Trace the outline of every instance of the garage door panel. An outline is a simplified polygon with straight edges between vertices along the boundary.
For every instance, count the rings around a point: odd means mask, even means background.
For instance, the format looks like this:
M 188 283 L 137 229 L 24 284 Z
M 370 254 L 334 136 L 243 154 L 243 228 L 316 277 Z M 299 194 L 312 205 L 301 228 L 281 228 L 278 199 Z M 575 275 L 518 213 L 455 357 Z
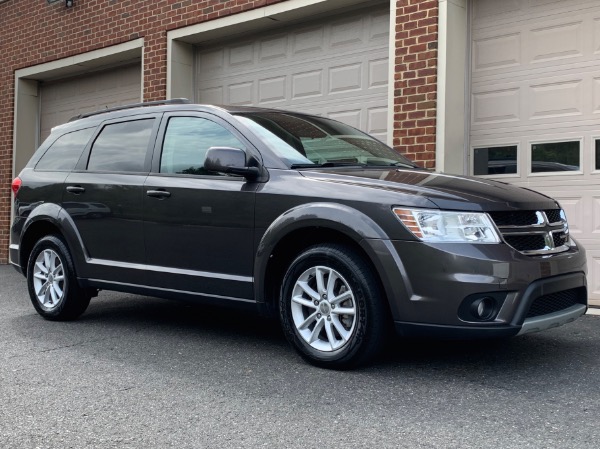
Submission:
M 593 202 L 591 215 L 592 215 L 591 225 L 592 229 L 592 234 L 594 235 L 594 239 L 600 239 L 600 192 L 595 192 L 592 197 L 592 202 Z
M 600 17 L 594 17 L 593 22 L 593 54 L 599 56 L 600 54 Z
M 382 57 L 382 58 L 369 61 L 368 70 L 368 89 L 380 88 L 387 89 L 388 83 L 389 74 L 388 65 L 388 57 Z
M 583 87 L 584 81 L 580 78 L 570 78 L 566 79 L 550 79 L 543 82 L 530 85 L 527 93 L 528 99 L 526 103 L 529 107 L 528 117 L 533 120 L 558 117 L 563 118 L 567 116 L 580 116 L 584 114 L 583 99 L 584 90 Z
M 553 4 L 564 1 L 565 0 L 531 0 L 531 2 L 532 6 L 536 7 L 540 6 L 544 6 L 546 7 L 552 4 Z
M 210 103 L 259 106 L 294 110 L 338 118 L 366 131 L 372 131 L 385 141 L 387 122 L 389 8 L 381 6 L 355 12 L 331 19 L 297 25 L 289 30 L 247 37 L 244 44 L 231 43 L 217 47 L 198 49 L 196 61 L 196 98 L 198 102 Z
M 224 97 L 223 86 L 217 86 L 215 87 L 210 87 L 203 89 L 199 90 L 199 96 L 202 100 L 203 103 L 212 104 L 225 104 Z
M 386 10 L 375 11 L 369 16 L 366 18 L 371 22 L 367 28 L 369 35 L 369 40 L 372 42 L 377 42 L 380 44 L 388 45 L 389 35 L 389 24 L 390 18 L 388 9 L 384 9 Z
M 219 72 L 224 69 L 225 49 L 217 49 L 215 50 L 203 52 L 197 55 L 198 63 L 197 67 L 199 68 L 197 75 L 201 80 L 205 78 L 209 79 L 214 76 L 213 73 L 215 72 Z
M 528 61 L 532 63 L 551 61 L 555 62 L 559 60 L 580 57 L 584 56 L 584 20 L 573 21 L 570 17 L 565 21 L 553 21 L 536 28 L 530 30 L 528 38 L 529 42 L 527 47 L 529 51 Z
M 521 117 L 521 90 L 520 86 L 502 85 L 498 85 L 494 90 L 483 90 L 479 92 L 474 91 L 472 94 L 472 113 L 471 126 L 474 131 L 483 126 L 488 127 L 494 124 L 504 124 L 507 122 L 519 122 Z
M 305 100 L 309 98 L 322 97 L 325 83 L 324 71 L 320 69 L 316 69 L 314 70 L 302 73 L 298 73 L 291 75 L 291 100 L 297 104 L 301 100 Z
M 329 69 L 329 94 L 350 92 L 360 90 L 363 84 L 361 79 L 362 65 L 359 61 L 359 63 L 342 64 Z
M 245 98 L 252 99 L 253 104 L 261 106 L 263 101 L 269 102 L 283 100 L 290 102 L 311 97 L 331 97 L 342 96 L 347 97 L 359 95 L 376 95 L 382 98 L 387 96 L 388 73 L 387 72 L 388 60 L 384 52 L 380 52 L 379 56 L 371 54 L 372 60 L 355 61 L 363 54 L 358 53 L 352 58 L 340 58 L 333 62 L 329 58 L 325 61 L 315 61 L 320 65 L 312 70 L 306 70 L 306 63 L 289 64 L 284 68 L 273 68 L 266 73 L 262 70 L 246 71 L 243 75 L 231 76 L 224 75 L 216 79 L 204 81 L 197 91 L 201 102 L 207 102 L 204 96 L 209 95 L 214 96 L 213 90 L 225 87 L 225 91 L 238 90 L 242 85 L 256 92 L 246 94 Z M 224 98 L 227 104 L 236 100 L 226 94 Z
M 476 73 L 488 70 L 494 70 L 518 66 L 521 64 L 521 33 L 516 33 L 487 36 L 483 36 L 473 41 L 472 48 L 473 69 Z
M 285 101 L 286 95 L 286 77 L 284 76 L 275 77 L 259 80 L 258 85 L 258 103 L 262 105 L 266 105 L 273 103 Z
M 285 35 L 271 38 L 271 39 L 262 40 L 259 45 L 258 61 L 260 64 L 264 64 L 268 62 L 274 62 L 278 60 L 282 61 L 286 59 L 287 57 L 289 43 L 287 38 Z
M 539 23 L 543 21 L 545 17 L 554 18 L 559 17 L 563 17 L 567 14 L 574 16 L 583 11 L 594 13 L 593 8 L 597 6 L 597 0 L 531 0 L 527 1 L 519 0 L 502 1 L 496 0 L 475 0 L 473 10 L 473 30 L 487 29 L 493 26 L 500 27 L 513 26 L 520 23 Z
M 555 14 L 547 10 L 543 16 L 538 12 L 538 17 L 532 16 L 527 20 L 513 17 L 509 24 L 499 20 L 490 22 L 488 27 L 479 26 L 473 31 L 472 52 L 472 66 L 474 78 L 487 75 L 498 75 L 497 69 L 501 69 L 500 73 L 518 76 L 519 72 L 540 69 L 549 69 L 558 70 L 565 65 L 584 64 L 597 61 L 600 56 L 600 14 L 597 10 L 598 4 L 587 4 L 585 9 Z M 562 3 L 573 5 L 571 1 Z
M 40 136 L 41 140 L 45 139 L 50 133 L 52 127 L 65 122 L 75 115 L 120 105 L 140 102 L 141 92 L 141 72 L 139 64 L 129 66 L 114 68 L 106 71 L 83 75 L 65 80 L 61 80 L 43 84 L 41 88 L 41 113 Z
M 600 306 L 600 178 L 595 166 L 595 141 L 600 133 L 600 3 L 586 0 L 553 1 L 517 0 L 510 2 L 498 2 L 487 0 L 474 0 L 472 55 L 471 126 L 470 140 L 473 160 L 474 148 L 517 145 L 517 173 L 500 176 L 502 180 L 539 191 L 558 200 L 567 214 L 572 234 L 587 250 L 590 275 L 590 299 Z M 511 166 L 509 160 L 489 167 Z M 576 145 L 580 148 L 577 160 Z M 553 145 L 540 148 L 543 143 Z M 509 154 L 498 151 L 498 155 Z
M 600 112 L 600 73 L 597 67 L 584 69 L 573 69 L 578 73 L 556 76 L 547 76 L 533 74 L 526 78 L 515 78 L 508 82 L 496 79 L 489 79 L 472 84 L 471 130 L 474 134 L 481 130 L 519 126 L 533 129 L 537 127 L 551 124 L 560 127 L 572 127 L 576 125 L 585 125 L 586 120 L 597 123 Z
M 331 48 L 335 48 L 353 46 L 353 47 L 362 44 L 365 32 L 362 17 L 355 17 L 335 22 L 331 25 L 331 37 L 329 44 Z M 360 32 L 356 33 L 358 29 Z
M 256 103 L 254 93 L 254 82 L 243 82 L 229 85 L 227 91 L 226 102 L 233 105 L 251 105 Z
M 596 250 L 587 250 L 588 262 L 588 290 L 590 298 L 596 298 L 600 297 L 600 251 Z M 600 305 L 600 301 L 596 299 L 593 299 L 591 304 Z
M 387 121 L 388 111 L 387 107 L 373 107 L 371 108 L 367 108 L 367 124 L 366 128 L 368 133 L 377 136 L 385 136 L 387 128 Z

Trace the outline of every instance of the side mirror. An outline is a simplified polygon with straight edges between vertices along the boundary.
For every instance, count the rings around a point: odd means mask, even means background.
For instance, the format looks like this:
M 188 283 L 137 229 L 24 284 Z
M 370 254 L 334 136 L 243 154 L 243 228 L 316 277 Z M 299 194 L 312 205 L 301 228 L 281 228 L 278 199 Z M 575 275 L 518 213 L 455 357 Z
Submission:
M 259 177 L 260 173 L 259 167 L 253 166 L 248 166 L 246 152 L 241 149 L 226 147 L 210 147 L 207 152 L 204 164 L 206 170 L 239 175 L 243 176 L 249 179 L 253 180 Z

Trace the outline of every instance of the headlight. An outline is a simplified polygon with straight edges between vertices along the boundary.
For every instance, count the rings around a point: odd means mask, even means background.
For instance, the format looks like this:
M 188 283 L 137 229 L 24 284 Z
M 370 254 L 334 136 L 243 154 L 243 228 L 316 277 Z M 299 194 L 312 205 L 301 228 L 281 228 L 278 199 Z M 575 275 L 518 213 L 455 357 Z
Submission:
M 500 239 L 491 220 L 487 214 L 483 213 L 461 212 L 450 212 L 435 210 L 411 209 L 395 207 L 393 211 L 398 219 L 420 240 L 428 242 L 456 242 L 479 243 L 499 243 Z

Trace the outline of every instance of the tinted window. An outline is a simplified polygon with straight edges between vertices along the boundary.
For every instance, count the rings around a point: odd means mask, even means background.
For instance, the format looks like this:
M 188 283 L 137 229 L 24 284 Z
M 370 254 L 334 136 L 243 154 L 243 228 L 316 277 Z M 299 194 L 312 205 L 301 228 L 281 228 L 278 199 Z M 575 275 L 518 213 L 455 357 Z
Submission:
M 600 139 L 596 139 L 595 142 L 595 168 L 596 170 L 600 170 Z
M 300 166 L 324 164 L 395 166 L 414 167 L 414 164 L 381 142 L 364 133 L 345 124 L 327 118 L 289 113 L 265 112 L 259 112 L 239 115 L 238 119 L 248 127 L 285 162 L 291 166 Z
M 500 146 L 496 147 L 474 148 L 474 175 L 480 175 L 510 174 L 517 172 L 517 146 Z
M 84 149 L 93 133 L 94 128 L 88 128 L 66 134 L 58 138 L 49 148 L 38 162 L 35 168 L 41 170 L 48 170 L 69 171 L 73 169 L 77 163 Z
M 198 175 L 213 174 L 215 172 L 207 172 L 203 167 L 207 151 L 211 147 L 230 147 L 244 149 L 244 145 L 230 132 L 219 124 L 206 119 L 195 117 L 173 117 L 169 121 L 163 144 L 160 173 L 194 174 Z
M 145 160 L 150 137 L 154 123 L 153 118 L 106 125 L 93 144 L 88 164 L 88 170 L 105 171 L 118 171 L 139 172 L 144 171 Z
M 580 168 L 580 141 L 570 141 L 568 142 L 554 142 L 535 144 L 531 145 L 532 153 L 532 160 L 531 171 L 534 172 L 578 171 Z

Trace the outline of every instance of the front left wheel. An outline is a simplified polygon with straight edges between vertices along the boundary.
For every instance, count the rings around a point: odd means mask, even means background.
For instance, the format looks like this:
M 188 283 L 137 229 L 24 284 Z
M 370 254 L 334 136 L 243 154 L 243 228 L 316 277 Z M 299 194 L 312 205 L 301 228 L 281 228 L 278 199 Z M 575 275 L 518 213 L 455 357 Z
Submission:
M 375 356 L 382 347 L 387 327 L 387 316 L 379 281 L 370 266 L 361 255 L 351 248 L 337 244 L 320 244 L 307 249 L 292 262 L 284 278 L 280 298 L 280 316 L 284 332 L 288 340 L 305 360 L 315 365 L 327 368 L 348 369 L 365 363 Z
M 30 255 L 27 270 L 27 281 L 30 298 L 33 305 L 37 312 L 43 317 L 50 320 L 72 320 L 81 315 L 88 307 L 91 297 L 90 293 L 78 285 L 71 256 L 67 247 L 60 237 L 53 235 L 49 235 L 40 239 L 35 245 Z

